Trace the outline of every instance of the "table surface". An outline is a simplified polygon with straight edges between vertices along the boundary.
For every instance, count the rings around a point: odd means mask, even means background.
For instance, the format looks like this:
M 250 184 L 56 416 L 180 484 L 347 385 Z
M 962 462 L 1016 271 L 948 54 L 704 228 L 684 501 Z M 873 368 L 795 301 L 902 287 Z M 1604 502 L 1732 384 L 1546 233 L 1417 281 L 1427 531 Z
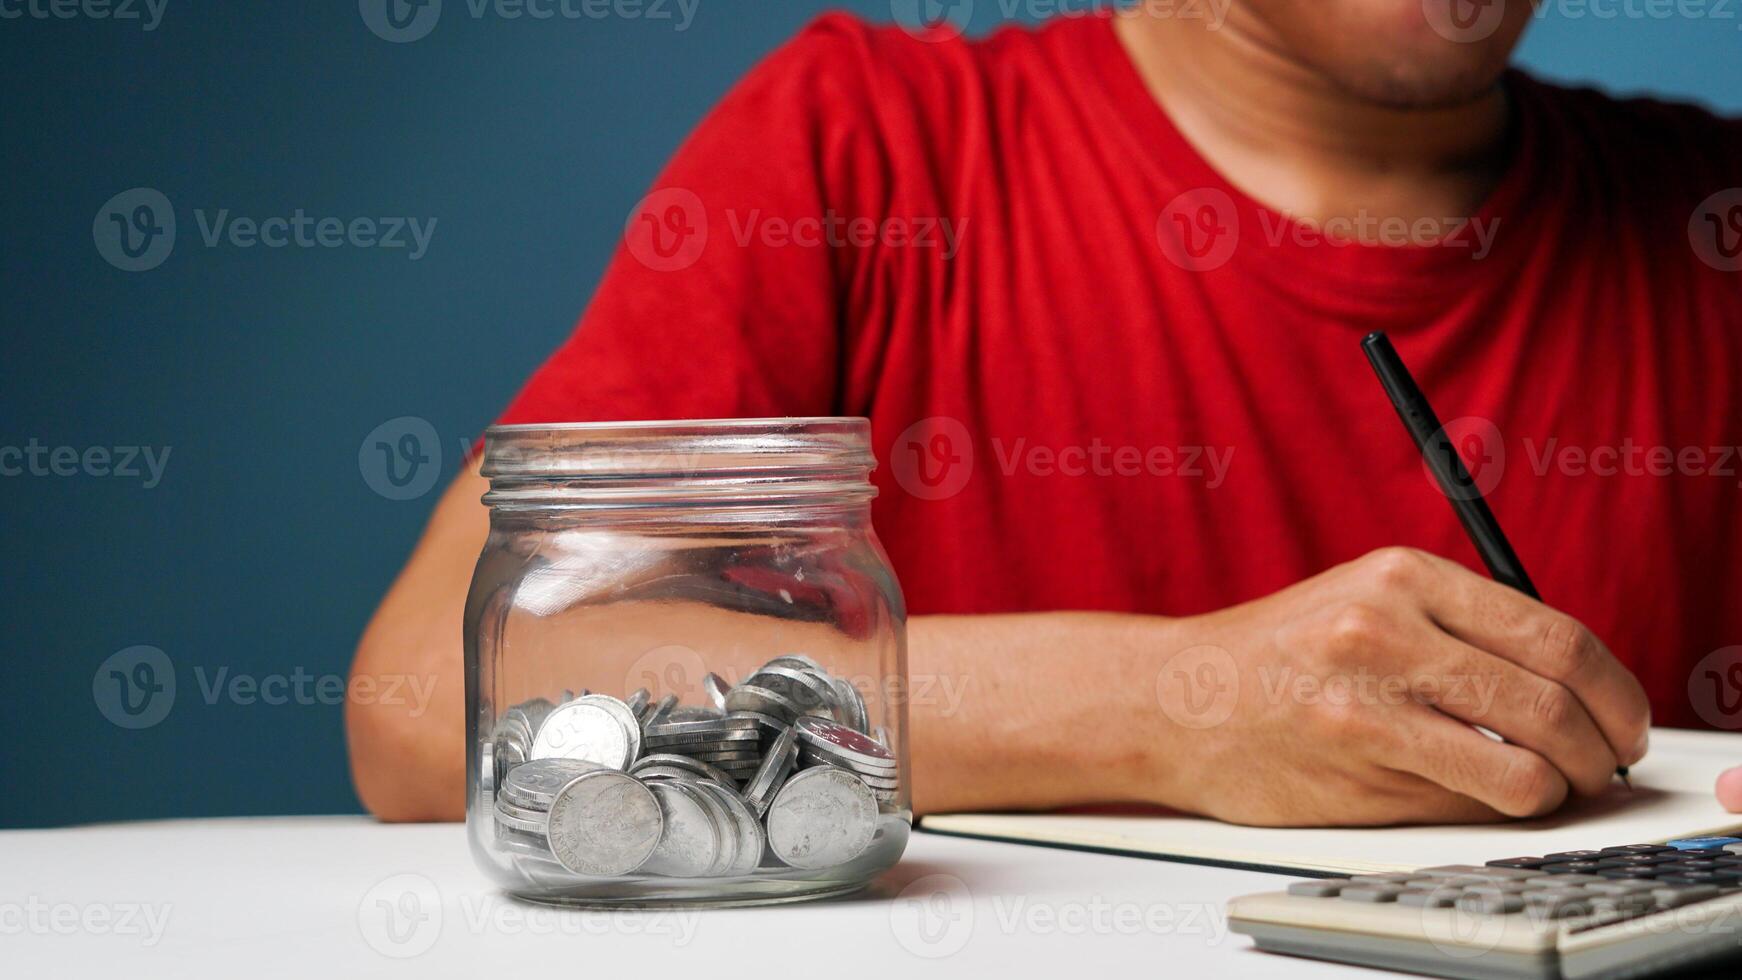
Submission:
M 796 969 L 813 978 L 974 974 L 1063 977 L 1127 965 L 1164 977 L 1308 977 L 1382 974 L 1262 954 L 1226 929 L 1225 902 L 1240 894 L 1278 889 L 1282 876 L 917 833 L 901 863 L 861 896 L 841 900 L 739 910 L 591 913 L 554 910 L 508 900 L 473 867 L 460 825 L 385 826 L 360 816 L 174 821 L 0 833 L 0 959 L 8 976 L 165 978 L 532 976 L 584 967 L 589 976 L 769 977 Z

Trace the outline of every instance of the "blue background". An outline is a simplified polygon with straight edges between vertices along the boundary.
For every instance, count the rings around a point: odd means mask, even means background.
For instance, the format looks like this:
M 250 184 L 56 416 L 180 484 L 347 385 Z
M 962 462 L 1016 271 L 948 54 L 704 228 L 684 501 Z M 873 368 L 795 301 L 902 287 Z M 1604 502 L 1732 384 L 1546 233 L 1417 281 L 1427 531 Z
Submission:
M 0 796 L 0 827 L 181 815 L 353 811 L 339 705 L 206 702 L 198 679 L 227 667 L 231 676 L 343 675 L 360 629 L 413 542 L 440 488 L 410 500 L 387 499 L 367 482 L 358 447 L 384 421 L 415 415 L 435 429 L 443 484 L 460 466 L 460 450 L 568 330 L 595 284 L 628 211 L 685 132 L 756 59 L 830 4 L 699 0 L 689 29 L 651 18 L 475 20 L 463 0 L 449 0 L 433 31 L 412 43 L 388 43 L 366 28 L 357 3 L 169 3 L 155 32 L 111 20 L 0 19 L 0 174 L 4 223 L 0 331 L 0 445 L 171 447 L 161 485 L 117 477 L 0 476 L 6 662 L 0 742 L 8 788 Z M 1551 76 L 1694 99 L 1733 113 L 1742 109 L 1742 19 L 1542 19 L 1524 45 L 1521 62 Z M 204 247 L 193 211 L 239 215 L 412 216 L 438 219 L 428 253 L 414 262 L 404 249 Z M 173 201 L 180 226 L 174 252 L 155 270 L 124 273 L 98 255 L 91 224 L 113 194 L 144 185 Z M 137 731 L 113 725 L 99 710 L 92 677 L 110 654 L 141 643 L 166 651 L 180 690 L 163 722 Z M 979 0 L 973 30 L 997 27 L 999 4 Z M 833 4 L 887 22 L 889 2 Z

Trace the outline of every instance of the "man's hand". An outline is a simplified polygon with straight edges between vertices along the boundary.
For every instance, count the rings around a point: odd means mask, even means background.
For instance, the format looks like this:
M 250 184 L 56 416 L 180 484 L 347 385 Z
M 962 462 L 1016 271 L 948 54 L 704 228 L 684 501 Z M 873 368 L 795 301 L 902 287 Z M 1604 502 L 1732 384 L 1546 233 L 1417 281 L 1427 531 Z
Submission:
M 1587 629 L 1571 617 L 1450 561 L 1409 549 L 1383 549 L 1253 603 L 1173 623 L 1179 630 L 1159 687 L 1165 718 L 1152 733 L 1166 755 L 1154 762 L 1165 802 L 1234 822 L 1270 825 L 1333 825 L 1476 821 L 1542 815 L 1557 808 L 1571 792 L 1590 796 L 1606 790 L 1618 765 L 1636 764 L 1647 750 L 1650 705 L 1639 683 Z M 1225 681 L 1221 717 L 1206 713 L 1204 684 Z M 1742 791 L 1742 773 L 1732 773 L 1731 789 Z

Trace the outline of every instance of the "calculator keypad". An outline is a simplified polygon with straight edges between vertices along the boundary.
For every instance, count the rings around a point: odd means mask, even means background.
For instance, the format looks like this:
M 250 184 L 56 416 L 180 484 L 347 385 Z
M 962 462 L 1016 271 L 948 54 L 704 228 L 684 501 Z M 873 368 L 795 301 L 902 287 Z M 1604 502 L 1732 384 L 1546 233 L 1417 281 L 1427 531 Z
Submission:
M 1525 915 L 1544 920 L 1583 920 L 1587 928 L 1672 909 L 1742 890 L 1742 838 L 1705 838 L 1669 844 L 1638 844 L 1499 859 L 1482 866 L 1454 865 L 1425 868 L 1412 873 L 1378 874 L 1295 882 L 1287 891 L 1294 896 L 1429 909 L 1450 909 L 1478 915 Z

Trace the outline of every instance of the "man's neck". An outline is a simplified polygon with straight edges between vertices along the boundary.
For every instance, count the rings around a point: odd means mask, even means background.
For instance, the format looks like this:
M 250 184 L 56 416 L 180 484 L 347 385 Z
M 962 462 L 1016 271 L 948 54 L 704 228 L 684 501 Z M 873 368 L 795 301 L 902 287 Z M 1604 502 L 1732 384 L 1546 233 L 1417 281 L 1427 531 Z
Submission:
M 1308 66 L 1289 57 L 1263 27 L 1250 17 L 1230 16 L 1220 29 L 1210 30 L 1197 21 L 1131 13 L 1115 18 L 1115 31 L 1150 90 L 1185 138 L 1230 182 L 1274 210 L 1316 224 L 1359 218 L 1445 219 L 1472 216 L 1496 184 L 1505 166 L 1509 102 L 1500 86 L 1468 103 L 1443 108 L 1403 109 L 1363 101 L 1343 91 Z

